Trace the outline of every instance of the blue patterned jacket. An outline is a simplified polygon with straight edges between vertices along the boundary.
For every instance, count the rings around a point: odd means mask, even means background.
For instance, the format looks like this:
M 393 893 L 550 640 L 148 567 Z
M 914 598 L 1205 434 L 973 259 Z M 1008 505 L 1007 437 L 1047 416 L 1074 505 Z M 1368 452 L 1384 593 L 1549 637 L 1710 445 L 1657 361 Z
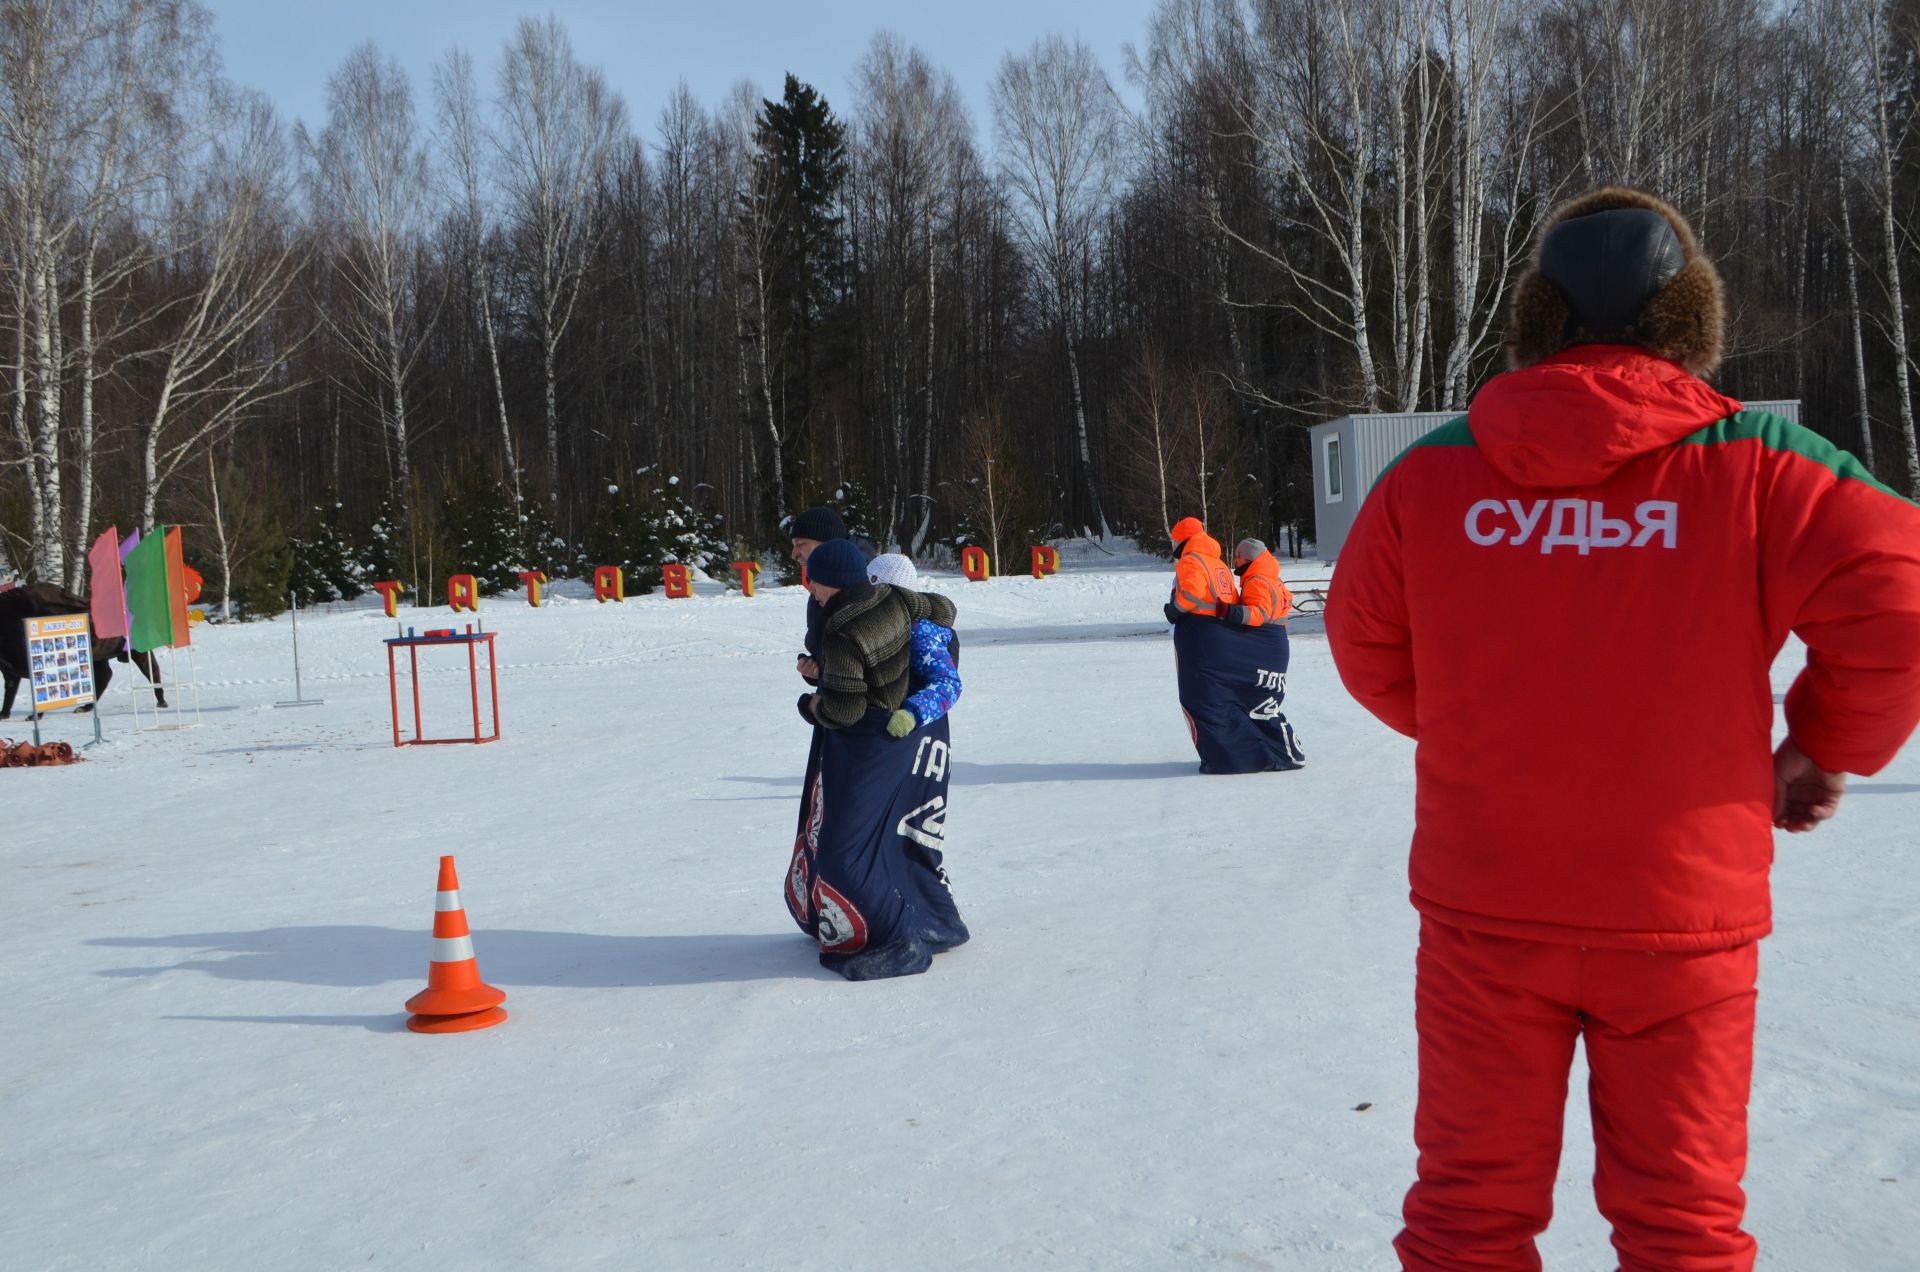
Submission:
M 911 673 L 914 690 L 902 705 L 915 716 L 918 726 L 923 727 L 949 713 L 961 696 L 962 685 L 954 655 L 955 636 L 953 631 L 928 619 L 919 619 L 913 626 L 911 638 Z

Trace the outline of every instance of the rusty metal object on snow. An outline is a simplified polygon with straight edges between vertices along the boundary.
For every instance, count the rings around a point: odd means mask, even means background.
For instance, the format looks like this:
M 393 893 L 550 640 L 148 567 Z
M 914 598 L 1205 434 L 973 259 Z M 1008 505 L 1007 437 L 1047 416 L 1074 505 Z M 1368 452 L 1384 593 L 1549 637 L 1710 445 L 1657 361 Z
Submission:
M 82 759 L 67 742 L 58 741 L 37 745 L 24 741 L 16 742 L 0 739 L 0 768 L 11 768 L 65 765 L 78 762 Z

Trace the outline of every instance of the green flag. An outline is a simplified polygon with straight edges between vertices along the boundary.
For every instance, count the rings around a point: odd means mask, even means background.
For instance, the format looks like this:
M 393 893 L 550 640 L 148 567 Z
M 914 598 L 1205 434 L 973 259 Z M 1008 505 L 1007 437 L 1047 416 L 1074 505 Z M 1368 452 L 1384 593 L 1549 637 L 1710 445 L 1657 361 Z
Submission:
M 155 527 L 154 531 L 142 537 L 123 563 L 130 621 L 130 642 L 134 650 L 144 652 L 170 646 L 173 635 L 163 527 Z

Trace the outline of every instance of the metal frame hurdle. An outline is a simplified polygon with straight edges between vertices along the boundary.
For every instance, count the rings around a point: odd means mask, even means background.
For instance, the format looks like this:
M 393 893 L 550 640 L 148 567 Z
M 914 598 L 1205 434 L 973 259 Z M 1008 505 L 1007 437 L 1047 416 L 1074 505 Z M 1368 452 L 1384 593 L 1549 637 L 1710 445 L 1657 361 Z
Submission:
M 384 639 L 387 646 L 394 747 L 458 743 L 481 744 L 497 740 L 501 737 L 497 675 L 497 657 L 493 632 L 475 632 L 469 624 L 465 632 L 457 633 L 449 629 L 432 630 L 416 636 L 410 628 L 407 635 Z M 472 736 L 428 738 L 423 735 L 419 683 L 418 652 L 423 646 L 464 646 L 468 651 L 473 725 Z M 395 651 L 405 647 L 409 654 L 414 719 L 413 736 L 403 740 L 400 727 L 400 709 Z M 491 705 L 492 733 L 483 736 L 478 688 L 477 651 L 483 643 L 487 649 Z

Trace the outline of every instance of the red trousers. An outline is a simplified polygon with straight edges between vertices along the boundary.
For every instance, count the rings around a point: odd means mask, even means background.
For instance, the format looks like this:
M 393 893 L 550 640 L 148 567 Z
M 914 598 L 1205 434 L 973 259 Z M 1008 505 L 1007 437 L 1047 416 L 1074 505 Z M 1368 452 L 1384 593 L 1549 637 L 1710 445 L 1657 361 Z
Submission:
M 1419 1048 L 1418 1179 L 1404 1201 L 1404 1228 L 1395 1243 L 1403 1268 L 1431 1272 L 1538 1270 L 1542 1265 L 1533 1240 L 1550 1222 L 1571 1059 L 1576 1040 L 1585 1040 L 1596 1157 L 1594 1189 L 1599 1210 L 1610 1221 L 1621 1272 L 1746 1272 L 1754 1266 L 1756 1243 L 1741 1228 L 1758 943 L 1711 952 L 1655 953 L 1586 948 L 1479 934 L 1423 918 L 1417 967 L 1416 1016 Z

